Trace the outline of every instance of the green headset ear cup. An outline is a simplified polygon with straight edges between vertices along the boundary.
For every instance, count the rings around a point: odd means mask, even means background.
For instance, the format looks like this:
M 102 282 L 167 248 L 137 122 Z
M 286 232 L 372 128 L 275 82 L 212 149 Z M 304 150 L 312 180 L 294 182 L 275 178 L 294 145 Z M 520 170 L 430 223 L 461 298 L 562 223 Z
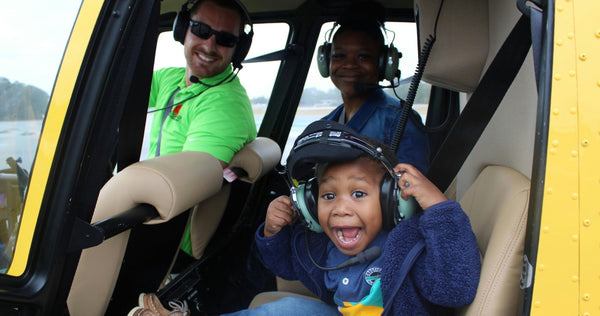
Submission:
M 398 68 L 399 64 L 399 60 L 401 57 L 401 53 L 392 45 L 384 47 L 384 51 L 382 63 L 380 70 L 380 80 L 386 80 L 391 81 L 398 76 L 399 69 Z
M 326 43 L 320 46 L 319 47 L 317 53 L 317 64 L 320 75 L 325 78 L 329 77 L 329 72 L 331 48 L 331 43 Z
M 398 198 L 398 208 L 397 212 L 398 216 L 394 220 L 396 226 L 400 221 L 408 219 L 414 215 L 420 208 L 420 207 L 414 197 L 410 196 L 408 200 L 403 200 L 400 196 L 401 190 L 399 189 L 397 194 Z
M 316 196 L 318 195 L 318 186 L 316 178 L 311 178 L 308 182 L 299 185 L 296 189 L 295 197 L 292 195 L 292 200 L 296 206 L 298 215 L 302 221 L 306 224 L 307 228 L 317 233 L 324 232 L 318 221 L 318 212 Z

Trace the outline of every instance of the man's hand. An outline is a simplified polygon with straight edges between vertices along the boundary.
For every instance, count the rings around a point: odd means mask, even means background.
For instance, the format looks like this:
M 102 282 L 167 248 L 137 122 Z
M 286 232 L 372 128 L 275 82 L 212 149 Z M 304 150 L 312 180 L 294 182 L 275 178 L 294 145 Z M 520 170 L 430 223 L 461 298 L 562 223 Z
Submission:
M 296 215 L 293 208 L 291 200 L 288 196 L 280 196 L 271 202 L 268 207 L 265 221 L 264 230 L 264 236 L 268 238 L 272 237 L 276 234 L 285 226 L 291 224 L 294 220 Z

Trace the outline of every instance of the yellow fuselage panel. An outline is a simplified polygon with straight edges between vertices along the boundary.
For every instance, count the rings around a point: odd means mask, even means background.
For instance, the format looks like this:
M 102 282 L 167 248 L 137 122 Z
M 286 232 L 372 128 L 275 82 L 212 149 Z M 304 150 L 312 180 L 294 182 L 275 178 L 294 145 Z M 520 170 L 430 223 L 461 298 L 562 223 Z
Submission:
M 598 163 L 600 156 L 600 49 L 600 27 L 597 23 L 600 1 L 583 1 L 561 0 L 555 3 L 555 24 L 553 48 L 551 107 L 549 126 L 549 139 L 543 205 L 531 315 L 590 315 L 600 312 L 600 173 Z

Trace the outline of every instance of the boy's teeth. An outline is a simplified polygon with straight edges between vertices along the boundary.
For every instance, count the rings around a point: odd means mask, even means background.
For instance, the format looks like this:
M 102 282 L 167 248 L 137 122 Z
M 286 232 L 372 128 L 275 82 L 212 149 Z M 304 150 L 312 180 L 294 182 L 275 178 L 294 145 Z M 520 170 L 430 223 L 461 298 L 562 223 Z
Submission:
M 338 238 L 341 242 L 348 243 L 354 241 L 359 238 L 360 234 L 360 229 L 358 228 L 347 228 L 343 229 L 338 229 L 336 230 L 336 234 Z

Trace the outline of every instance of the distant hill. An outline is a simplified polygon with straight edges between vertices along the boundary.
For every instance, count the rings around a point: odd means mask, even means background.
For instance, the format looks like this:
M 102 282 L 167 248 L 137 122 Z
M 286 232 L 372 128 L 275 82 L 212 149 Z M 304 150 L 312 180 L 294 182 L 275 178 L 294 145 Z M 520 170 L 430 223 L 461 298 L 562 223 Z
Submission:
M 0 121 L 31 120 L 39 120 L 43 118 L 46 112 L 49 100 L 49 94 L 37 87 L 18 82 L 11 82 L 6 78 L 0 76 Z

